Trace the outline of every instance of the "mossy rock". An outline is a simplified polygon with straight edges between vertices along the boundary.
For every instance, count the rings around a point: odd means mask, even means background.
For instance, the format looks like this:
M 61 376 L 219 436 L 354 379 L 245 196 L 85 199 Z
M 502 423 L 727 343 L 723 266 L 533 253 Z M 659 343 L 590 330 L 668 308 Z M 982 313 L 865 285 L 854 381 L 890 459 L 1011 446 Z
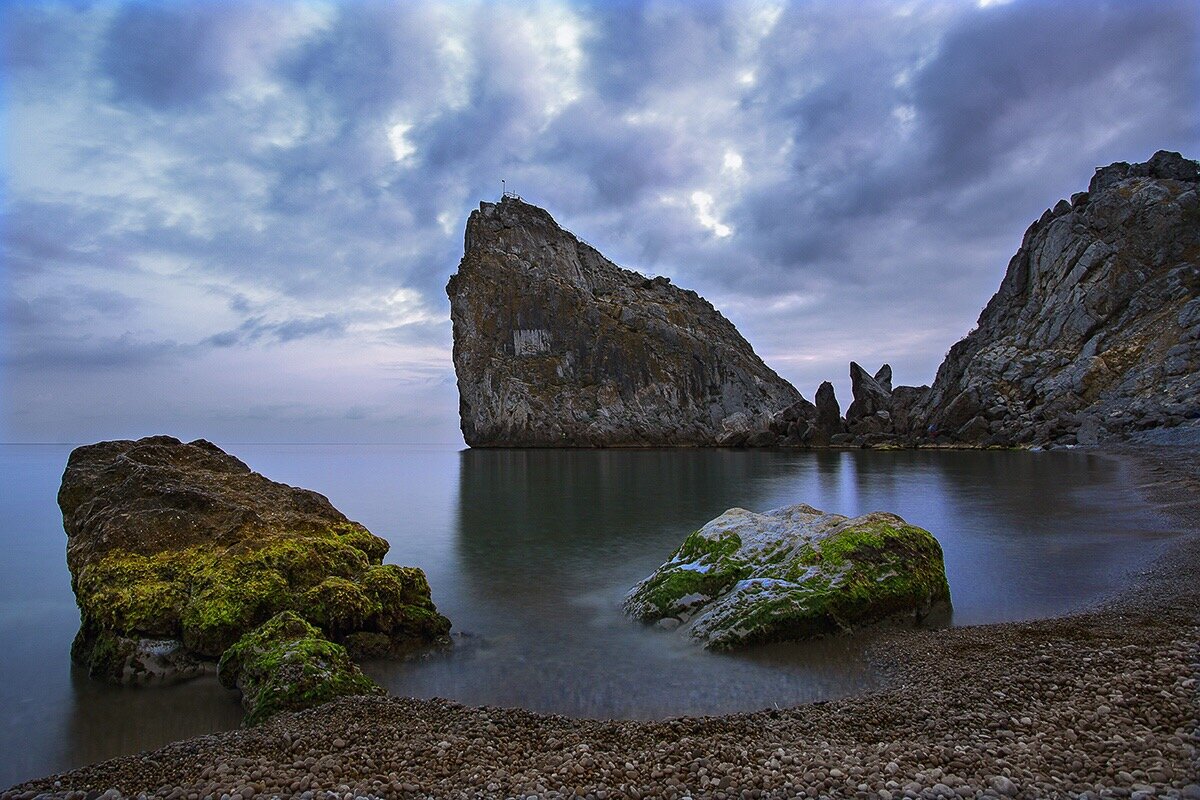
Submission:
M 694 532 L 688 536 L 669 561 L 639 585 L 626 601 L 626 609 L 630 614 L 645 622 L 686 614 L 697 605 L 721 594 L 738 581 L 750 574 L 753 567 L 737 555 L 742 543 L 736 532 L 720 530 Z
M 170 684 L 196 677 L 208 671 L 204 662 L 194 657 L 179 640 L 168 638 L 134 638 L 118 635 L 95 625 L 83 625 L 72 643 L 71 655 L 74 661 L 88 670 L 89 674 L 115 684 L 133 685 Z
M 190 656 L 214 660 L 249 631 L 283 611 L 295 611 L 337 642 L 358 632 L 386 635 L 396 649 L 408 649 L 437 639 L 449 632 L 450 622 L 436 611 L 425 576 L 419 569 L 382 564 L 389 543 L 343 515 L 318 493 L 270 481 L 208 442 L 181 443 L 169 437 L 154 437 L 133 442 L 109 442 L 79 448 L 72 453 L 59 495 L 68 536 L 68 563 L 81 616 L 80 644 L 73 649 L 75 660 L 96 677 L 116 682 L 141 670 L 126 641 L 179 641 Z
M 363 630 L 428 642 L 449 632 L 450 622 L 436 612 L 426 579 L 420 569 L 373 563 L 367 554 L 335 531 L 278 537 L 231 548 L 196 546 L 180 551 L 166 551 L 147 556 L 114 550 L 81 569 L 73 585 L 84 622 L 125 637 L 163 636 L 179 638 L 194 654 L 215 659 L 246 632 L 283 610 L 295 610 L 335 639 Z
M 243 706 L 247 713 L 243 724 L 255 725 L 280 712 L 303 710 L 344 696 L 383 694 L 383 690 L 361 672 L 344 647 L 324 638 L 319 630 L 292 611 L 284 611 L 243 636 L 223 654 L 218 667 L 218 676 L 224 687 L 241 690 Z
M 626 611 L 646 623 L 671 616 L 687 622 L 686 631 L 712 649 L 729 649 L 756 643 L 807 638 L 845 631 L 890 618 L 922 618 L 935 608 L 950 603 L 941 547 L 930 533 L 889 513 L 873 513 L 850 519 L 800 504 L 761 514 L 733 508 L 689 536 L 668 562 L 636 586 L 626 598 Z

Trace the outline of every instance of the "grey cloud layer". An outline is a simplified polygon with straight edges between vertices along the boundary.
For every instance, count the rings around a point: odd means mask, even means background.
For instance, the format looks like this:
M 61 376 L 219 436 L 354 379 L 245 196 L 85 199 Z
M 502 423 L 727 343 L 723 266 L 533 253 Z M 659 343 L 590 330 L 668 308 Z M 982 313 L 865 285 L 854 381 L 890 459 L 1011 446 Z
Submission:
M 167 424 L 215 437 L 456 438 L 445 285 L 461 253 L 462 222 L 476 202 L 496 195 L 500 178 L 625 266 L 670 275 L 723 308 L 767 360 L 807 394 L 824 378 L 844 379 L 846 361 L 893 361 L 899 381 L 927 382 L 946 348 L 965 332 L 997 284 L 1025 226 L 1056 199 L 1084 187 L 1095 165 L 1144 158 L 1160 148 L 1199 152 L 1197 9 L 1190 3 L 1015 2 L 978 8 L 962 3 L 351 3 L 333 5 L 232 2 L 4 6 L 9 191 L 4 223 L 7 346 L 6 439 L 124 436 Z

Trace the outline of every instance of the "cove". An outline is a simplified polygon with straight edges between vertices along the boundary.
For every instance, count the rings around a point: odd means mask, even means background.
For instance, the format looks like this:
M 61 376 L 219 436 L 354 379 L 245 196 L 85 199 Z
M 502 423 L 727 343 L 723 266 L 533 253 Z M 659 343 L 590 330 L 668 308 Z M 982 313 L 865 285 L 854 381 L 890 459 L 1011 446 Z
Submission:
M 232 445 L 225 448 L 271 479 L 313 488 L 393 545 L 387 561 L 420 566 L 427 572 L 438 607 L 454 622 L 455 647 L 409 662 L 369 662 L 367 671 L 394 694 L 454 699 L 467 704 L 511 705 L 577 716 L 646 718 L 741 711 L 832 698 L 872 686 L 876 680 L 862 656 L 871 634 L 799 645 L 776 645 L 736 655 L 713 654 L 626 618 L 619 607 L 625 591 L 661 563 L 689 532 L 733 505 L 759 511 L 797 502 L 848 515 L 887 509 L 933 532 L 943 546 L 955 611 L 947 624 L 966 625 L 1053 616 L 1084 607 L 1133 580 L 1176 531 L 1142 501 L 1128 467 L 1117 459 L 1081 451 L 1034 453 L 1017 451 L 461 450 L 453 446 Z M 134 690 L 103 686 L 70 669 L 67 651 L 78 622 L 64 559 L 65 538 L 54 497 L 70 446 L 3 446 L 0 450 L 4 486 L 0 543 L 6 553 L 0 571 L 0 783 L 4 784 L 238 725 L 241 713 L 235 698 L 209 679 L 167 689 Z

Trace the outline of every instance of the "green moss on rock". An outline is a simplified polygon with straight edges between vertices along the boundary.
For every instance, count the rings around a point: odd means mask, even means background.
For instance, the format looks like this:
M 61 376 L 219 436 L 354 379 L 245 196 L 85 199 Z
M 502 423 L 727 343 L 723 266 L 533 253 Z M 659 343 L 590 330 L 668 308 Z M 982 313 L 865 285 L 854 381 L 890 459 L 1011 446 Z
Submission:
M 450 621 L 440 614 L 430 600 L 430 588 L 424 572 L 417 568 L 386 564 L 370 566 L 362 576 L 362 585 L 377 609 L 369 620 L 369 628 L 389 634 L 400 640 L 432 640 L 449 634 Z
M 292 610 L 323 628 L 327 636 L 337 638 L 362 630 L 427 640 L 446 634 L 451 626 L 432 604 L 428 583 L 419 569 L 372 563 L 382 553 L 370 541 L 379 537 L 348 536 L 341 530 L 269 538 L 251 545 L 244 543 L 231 547 L 197 546 L 148 556 L 113 550 L 81 569 L 75 581 L 76 596 L 84 623 L 124 637 L 167 636 L 180 638 L 189 650 L 203 657 L 216 658 L 248 631 L 281 611 Z
M 74 659 L 97 677 L 123 684 L 177 665 L 190 674 L 196 657 L 212 661 L 253 628 L 284 611 L 293 611 L 322 628 L 325 636 L 339 641 L 358 632 L 386 636 L 396 648 L 422 644 L 445 634 L 451 625 L 435 608 L 422 571 L 382 565 L 389 543 L 343 515 L 321 494 L 268 479 L 203 439 L 187 444 L 163 435 L 133 441 L 110 441 L 78 448 L 71 453 L 58 496 L 68 540 L 67 559 L 82 621 Z
M 384 691 L 361 672 L 351 659 L 345 648 L 322 637 L 319 630 L 292 611 L 284 611 L 243 636 L 223 654 L 218 667 L 218 676 L 224 687 L 241 689 L 243 705 L 247 712 L 244 725 L 257 724 L 280 712 L 303 710 L 343 696 L 380 694 Z
M 736 532 L 717 530 L 709 532 L 696 531 L 689 535 L 672 555 L 671 559 L 637 587 L 626 600 L 626 611 L 636 618 L 648 622 L 667 617 L 687 614 L 689 610 L 714 598 L 750 573 L 750 565 L 736 556 L 742 542 Z
M 380 611 L 380 605 L 370 597 L 362 587 L 346 578 L 330 577 L 308 590 L 303 597 L 304 615 L 333 635 L 346 634 L 363 628 L 367 620 Z
M 726 649 L 761 642 L 807 638 L 846 630 L 897 616 L 921 617 L 950 598 L 941 549 L 934 536 L 892 514 L 874 513 L 852 519 L 822 512 L 803 504 L 761 514 L 733 508 L 688 537 L 668 562 L 632 590 L 626 601 L 627 611 L 646 622 L 669 616 L 689 620 L 688 631 L 712 649 Z

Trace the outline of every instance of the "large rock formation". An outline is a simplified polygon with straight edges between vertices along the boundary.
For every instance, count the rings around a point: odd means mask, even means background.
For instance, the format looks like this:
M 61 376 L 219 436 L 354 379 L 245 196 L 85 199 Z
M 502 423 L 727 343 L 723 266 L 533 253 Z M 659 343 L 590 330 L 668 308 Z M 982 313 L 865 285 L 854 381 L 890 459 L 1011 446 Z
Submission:
M 800 394 L 764 364 L 730 322 L 695 292 L 674 287 L 666 277 L 651 278 L 620 268 L 556 223 L 546 211 L 509 196 L 496 203 L 482 203 L 467 222 L 464 257 L 449 284 L 462 431 L 470 446 L 772 445 L 792 434 L 796 444 L 803 436 L 811 406 L 798 405 Z
M 940 442 L 967 444 L 1091 443 L 1141 429 L 1174 425 L 1200 414 L 1200 201 L 1197 162 L 1161 150 L 1144 164 L 1117 163 L 1097 170 L 1088 190 L 1058 203 L 1028 229 L 999 289 L 980 315 L 977 328 L 950 350 L 923 405 L 928 432 Z
M 930 533 L 894 515 L 877 512 L 853 518 L 824 513 L 803 503 L 759 514 L 738 508 L 730 509 L 687 537 L 671 559 L 635 587 L 626 598 L 626 611 L 638 619 L 672 628 L 683 624 L 686 631 L 712 649 L 727 649 L 756 643 L 821 636 L 896 617 L 922 618 L 937 606 L 949 606 L 949 593 L 941 547 Z
M 203 439 L 186 445 L 171 437 L 159 436 L 133 441 L 113 441 L 77 448 L 70 456 L 58 497 L 68 538 L 67 558 L 82 622 L 71 655 L 94 676 L 116 683 L 143 683 L 194 676 L 247 633 L 280 611 L 295 611 L 331 639 L 357 651 L 381 651 L 430 641 L 447 634 L 450 624 L 434 607 L 424 574 L 418 569 L 381 563 L 390 545 L 338 511 L 321 494 L 271 481 Z
M 982 312 L 976 329 L 951 349 L 931 387 L 894 386 L 888 364 L 873 375 L 851 362 L 853 401 L 841 421 L 831 387 L 822 387 L 815 407 L 764 365 L 724 317 L 694 293 L 620 269 L 554 223 L 546 212 L 514 199 L 481 206 L 468 221 L 466 254 L 448 288 L 451 299 L 463 432 L 470 445 L 599 446 L 607 445 L 872 446 L 987 446 L 1085 444 L 1200 418 L 1200 181 L 1196 162 L 1162 150 L 1144 164 L 1117 163 L 1097 170 L 1088 190 L 1058 203 L 1028 229 L 997 293 Z

